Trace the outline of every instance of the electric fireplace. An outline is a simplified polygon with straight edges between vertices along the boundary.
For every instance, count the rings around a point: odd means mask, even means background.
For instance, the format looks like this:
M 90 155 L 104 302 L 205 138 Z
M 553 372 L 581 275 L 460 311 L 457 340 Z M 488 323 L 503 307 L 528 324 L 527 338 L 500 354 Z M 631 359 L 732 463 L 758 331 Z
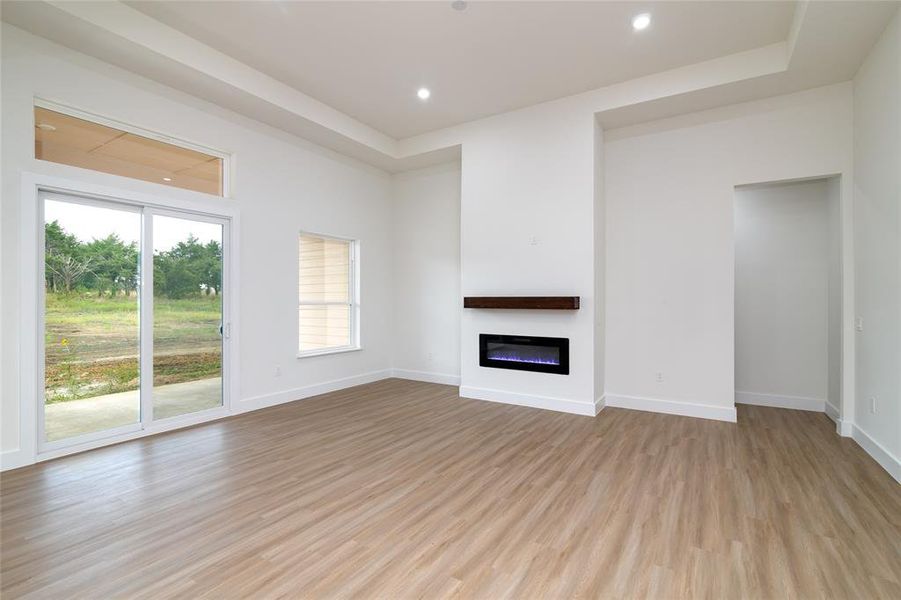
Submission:
M 480 366 L 487 367 L 569 375 L 569 338 L 563 338 L 486 334 L 479 335 L 480 354 Z

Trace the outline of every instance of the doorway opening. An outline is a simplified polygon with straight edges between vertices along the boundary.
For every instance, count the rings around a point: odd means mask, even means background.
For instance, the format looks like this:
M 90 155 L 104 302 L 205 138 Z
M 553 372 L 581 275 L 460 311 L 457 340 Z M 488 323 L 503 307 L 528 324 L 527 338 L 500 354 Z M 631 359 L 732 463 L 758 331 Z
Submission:
M 834 420 L 840 419 L 842 400 L 842 262 L 840 178 L 836 177 L 771 183 L 736 187 L 734 198 L 735 254 L 735 402 L 739 403 L 824 412 Z

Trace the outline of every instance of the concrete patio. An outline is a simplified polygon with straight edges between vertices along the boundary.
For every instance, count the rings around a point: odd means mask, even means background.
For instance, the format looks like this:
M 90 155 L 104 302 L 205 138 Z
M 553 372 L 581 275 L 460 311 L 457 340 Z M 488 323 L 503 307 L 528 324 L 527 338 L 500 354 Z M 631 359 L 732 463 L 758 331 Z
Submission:
M 79 435 L 119 427 L 138 422 L 140 418 L 139 392 L 135 390 L 46 405 L 45 422 L 47 441 L 55 441 Z M 154 387 L 154 419 L 161 419 L 195 412 L 219 406 L 222 400 L 220 377 Z

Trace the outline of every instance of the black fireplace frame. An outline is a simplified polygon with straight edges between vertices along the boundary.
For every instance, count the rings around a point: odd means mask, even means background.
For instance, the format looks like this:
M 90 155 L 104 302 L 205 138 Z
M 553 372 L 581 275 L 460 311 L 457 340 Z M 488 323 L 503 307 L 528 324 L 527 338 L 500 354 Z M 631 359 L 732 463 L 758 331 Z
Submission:
M 479 337 L 479 364 L 483 367 L 568 375 L 570 370 L 569 349 L 569 338 L 492 334 L 481 333 Z M 556 365 L 552 364 L 535 363 L 490 359 L 488 355 L 488 343 L 521 344 L 559 348 L 560 364 Z

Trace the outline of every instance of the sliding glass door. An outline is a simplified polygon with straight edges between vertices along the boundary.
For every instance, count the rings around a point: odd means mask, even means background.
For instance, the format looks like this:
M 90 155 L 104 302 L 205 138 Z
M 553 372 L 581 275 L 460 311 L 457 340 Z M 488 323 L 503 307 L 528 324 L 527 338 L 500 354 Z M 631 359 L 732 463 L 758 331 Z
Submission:
M 224 345 L 229 329 L 223 317 L 227 294 L 224 261 L 228 236 L 228 220 L 201 215 L 161 210 L 150 207 L 53 193 L 42 193 L 44 257 L 43 306 L 43 392 L 40 404 L 39 441 L 44 451 L 140 430 L 153 422 L 224 409 Z
M 222 313 L 222 255 L 223 225 L 219 222 L 202 221 L 192 218 L 154 214 L 152 218 L 153 260 L 153 359 L 152 413 L 154 419 L 168 418 L 222 406 L 222 336 L 224 332 Z
M 109 431 L 139 430 L 141 420 L 139 387 L 140 379 L 139 276 L 142 215 L 140 209 L 54 195 L 44 199 L 44 442 L 54 442 Z

